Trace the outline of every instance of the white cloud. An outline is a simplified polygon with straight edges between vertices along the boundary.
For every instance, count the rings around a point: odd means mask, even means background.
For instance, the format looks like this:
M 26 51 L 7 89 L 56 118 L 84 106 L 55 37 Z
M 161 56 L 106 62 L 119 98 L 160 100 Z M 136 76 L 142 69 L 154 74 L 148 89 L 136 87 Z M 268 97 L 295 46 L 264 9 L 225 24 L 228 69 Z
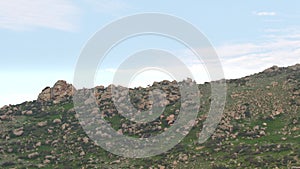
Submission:
M 224 72 L 225 78 L 228 79 L 240 78 L 252 74 L 259 72 L 274 65 L 281 66 L 290 66 L 300 62 L 300 31 L 296 28 L 288 28 L 284 29 L 269 29 L 257 40 L 250 40 L 246 42 L 234 43 L 228 43 L 215 47 L 217 53 L 220 59 Z M 178 57 L 190 70 L 195 80 L 199 83 L 211 80 L 203 61 L 195 56 L 196 55 L 188 49 L 173 51 L 174 55 Z M 139 76 L 139 81 L 135 81 L 133 85 L 143 85 L 148 84 L 152 81 L 157 81 L 159 76 L 154 74 L 151 77 L 148 73 L 143 81 Z M 106 74 L 113 76 L 115 69 L 106 69 Z M 209 50 L 203 49 L 199 52 L 206 56 Z
M 276 12 L 269 12 L 265 11 L 257 12 L 256 11 L 252 13 L 255 15 L 260 16 L 275 16 L 276 14 Z
M 226 44 L 215 47 L 217 53 L 220 59 L 224 72 L 226 79 L 230 79 L 243 77 L 251 74 L 259 72 L 274 65 L 281 66 L 288 66 L 293 65 L 300 62 L 300 33 L 299 29 L 293 28 L 289 28 L 280 30 L 271 29 L 267 30 L 260 40 L 237 43 Z M 202 75 L 206 73 L 203 68 L 204 64 L 196 58 L 191 56 L 191 53 L 185 52 L 185 57 L 183 58 L 190 67 L 191 71 L 192 71 L 197 82 L 201 83 L 203 80 L 210 81 L 210 79 L 208 79 L 209 75 Z M 184 56 L 184 52 L 180 52 L 179 56 L 180 55 Z
M 293 65 L 300 62 L 299 55 L 300 57 L 300 37 L 298 32 L 280 33 L 279 35 L 277 30 L 275 34 L 267 35 L 263 41 L 250 42 L 235 44 L 228 44 L 218 47 L 217 46 L 217 51 L 222 61 L 223 66 L 225 73 L 226 78 L 237 78 L 251 74 L 256 73 L 274 65 L 282 66 L 286 66 Z M 270 32 L 274 33 L 274 30 L 270 31 Z
M 277 29 L 265 29 L 264 32 L 267 33 L 264 37 L 268 38 L 281 39 L 299 39 L 300 37 L 300 27 L 291 27 L 293 28 L 289 27 L 291 28 Z
M 10 29 L 15 30 L 24 30 L 31 29 L 35 27 L 43 27 L 62 30 L 68 31 L 72 31 L 76 30 L 76 23 L 78 18 L 79 10 L 70 0 L 11 0 L 5 1 L 7 0 L 2 0 L 0 3 L 0 28 Z

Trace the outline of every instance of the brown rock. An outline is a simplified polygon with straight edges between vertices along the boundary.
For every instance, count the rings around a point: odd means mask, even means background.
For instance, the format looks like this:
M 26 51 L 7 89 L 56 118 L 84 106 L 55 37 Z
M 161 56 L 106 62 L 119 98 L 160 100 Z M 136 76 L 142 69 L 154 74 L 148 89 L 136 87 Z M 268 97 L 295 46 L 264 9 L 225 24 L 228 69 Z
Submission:
M 279 67 L 277 66 L 273 66 L 269 68 L 263 71 L 263 72 L 268 73 L 274 72 L 279 70 Z
M 284 141 L 288 139 L 286 137 L 282 137 L 282 138 L 280 139 Z
M 51 161 L 48 159 L 46 159 L 42 162 L 45 164 L 49 164 Z
M 173 161 L 173 165 L 177 165 L 179 163 L 176 161 L 177 160 Z
M 55 159 L 55 157 L 50 155 L 48 155 L 44 157 L 46 158 L 44 159 Z
M 39 122 L 38 121 L 37 126 L 42 127 L 46 126 L 47 125 L 47 121 L 42 121 L 44 122 Z
M 172 124 L 170 123 L 174 122 L 175 116 L 176 115 L 172 114 L 171 115 L 166 118 L 166 119 L 168 122 L 168 124 Z
M 85 154 L 85 152 L 83 150 L 80 154 L 80 156 L 84 156 Z
M 56 124 L 61 123 L 61 120 L 59 119 L 54 119 L 53 122 L 54 123 Z
M 259 135 L 264 136 L 266 135 L 265 130 L 264 132 L 263 130 L 259 132 Z
M 84 143 L 88 143 L 89 141 L 88 137 L 85 137 L 82 139 Z
M 63 129 L 61 130 L 65 130 L 68 126 L 69 128 L 69 125 L 70 124 L 64 123 L 61 128 Z
M 206 147 L 204 146 L 200 146 L 195 148 L 197 149 L 195 150 L 200 150 Z
M 289 68 L 295 71 L 296 70 L 300 70 L 300 64 L 297 64 L 292 66 Z
M 8 120 L 9 118 L 10 117 L 6 115 L 2 115 L 1 117 L 0 115 L 0 120 Z
M 73 96 L 76 89 L 70 84 L 69 85 L 66 81 L 60 80 L 56 82 L 52 88 L 48 87 L 47 87 L 44 89 L 42 91 L 39 95 L 37 100 L 38 102 L 42 102 L 53 101 L 53 103 L 59 103 L 62 101 L 64 101 L 71 96 Z
M 32 115 L 33 113 L 31 110 L 27 111 L 28 110 L 24 111 L 23 110 L 22 115 Z
M 160 165 L 158 165 L 159 169 L 165 169 L 167 167 Z
M 41 146 L 41 142 L 39 142 L 35 144 L 37 145 L 35 146 L 40 147 Z
M 46 89 L 45 87 L 39 95 L 37 100 L 41 102 L 48 101 L 52 100 L 51 99 L 51 88 L 50 87 L 46 87 Z
M 183 161 L 187 161 L 188 159 L 188 155 L 184 154 L 183 154 L 178 158 Z
M 21 128 L 13 130 L 13 134 L 17 136 L 20 136 L 24 133 L 23 128 L 22 126 Z
M 29 158 L 31 159 L 36 157 L 40 154 L 38 152 L 33 152 L 35 153 L 28 154 L 28 158 Z

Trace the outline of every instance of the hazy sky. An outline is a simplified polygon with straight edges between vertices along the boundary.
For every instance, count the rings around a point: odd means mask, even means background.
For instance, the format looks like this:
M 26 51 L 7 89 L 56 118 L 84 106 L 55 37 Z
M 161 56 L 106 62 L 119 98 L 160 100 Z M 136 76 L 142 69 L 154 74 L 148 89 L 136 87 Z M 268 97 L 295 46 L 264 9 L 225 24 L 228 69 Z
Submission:
M 77 60 L 84 45 L 95 32 L 115 20 L 125 16 L 147 12 L 155 12 L 169 14 L 179 17 L 192 24 L 205 34 L 215 48 L 221 60 L 226 78 L 237 78 L 260 71 L 273 65 L 284 66 L 292 65 L 299 62 L 300 50 L 300 1 L 262 1 L 258 0 L 244 1 L 195 1 L 166 0 L 162 1 L 120 0 L 83 0 L 79 1 L 65 0 L 1 0 L 0 5 L 0 55 L 1 59 L 0 66 L 0 76 L 1 80 L 0 91 L 0 107 L 9 103 L 14 104 L 36 99 L 38 94 L 44 87 L 53 85 L 57 80 L 62 79 L 72 83 L 74 70 Z M 127 40 L 117 48 L 109 53 L 97 75 L 96 82 L 105 85 L 110 83 L 116 69 L 124 57 L 136 51 L 147 48 L 162 48 L 173 52 L 188 65 L 198 83 L 209 80 L 202 69 L 201 63 L 194 62 L 190 54 L 183 46 L 176 43 L 167 38 L 151 36 L 145 36 Z M 168 76 L 158 71 L 152 71 L 139 75 L 132 81 L 133 86 L 150 84 L 153 80 L 167 79 Z

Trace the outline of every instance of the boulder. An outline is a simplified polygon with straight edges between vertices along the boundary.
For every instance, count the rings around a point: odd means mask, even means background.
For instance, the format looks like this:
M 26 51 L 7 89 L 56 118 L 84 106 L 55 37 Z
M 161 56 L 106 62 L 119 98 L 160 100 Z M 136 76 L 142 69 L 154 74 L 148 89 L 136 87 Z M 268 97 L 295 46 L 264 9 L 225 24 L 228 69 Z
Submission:
M 16 136 L 20 136 L 24 133 L 23 128 L 22 126 L 21 128 L 13 130 L 13 134 Z
M 168 121 L 168 125 L 169 124 L 173 123 L 175 119 L 175 115 L 173 114 L 169 115 L 166 119 Z
M 60 80 L 56 82 L 52 88 L 48 87 L 47 87 L 44 89 L 42 91 L 39 95 L 37 101 L 42 103 L 44 102 L 53 101 L 53 103 L 59 103 L 66 100 L 70 97 L 73 96 L 76 89 L 74 88 L 72 84 L 68 84 L 67 82 L 63 80 Z
M 39 95 L 37 100 L 40 102 L 50 101 L 51 99 L 51 88 L 50 87 L 46 87 L 46 89 L 45 87 Z
M 269 68 L 264 70 L 263 72 L 268 73 L 275 72 L 279 70 L 279 67 L 274 65 L 275 66 L 273 66 Z
M 24 111 L 20 114 L 25 115 L 32 115 L 34 113 L 30 110 L 25 110 L 27 111 Z
M 35 153 L 28 154 L 28 158 L 31 159 L 36 157 L 40 155 L 39 154 L 38 152 L 33 152 Z
M 61 123 L 61 119 L 54 119 L 53 122 L 55 124 L 57 124 Z
M 47 121 L 41 121 L 43 122 L 39 122 L 38 121 L 37 126 L 42 127 L 46 126 L 47 125 Z

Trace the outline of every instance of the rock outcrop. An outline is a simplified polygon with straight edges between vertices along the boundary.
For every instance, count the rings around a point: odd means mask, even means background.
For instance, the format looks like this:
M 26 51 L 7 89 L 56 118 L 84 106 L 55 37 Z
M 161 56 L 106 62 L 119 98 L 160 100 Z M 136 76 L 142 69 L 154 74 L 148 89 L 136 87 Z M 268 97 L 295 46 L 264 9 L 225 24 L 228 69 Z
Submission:
M 63 101 L 68 100 L 74 93 L 76 89 L 74 88 L 72 84 L 68 84 L 67 82 L 63 80 L 60 80 L 56 82 L 52 88 L 48 87 L 47 87 L 44 89 L 42 91 L 39 95 L 37 101 L 42 103 L 44 102 L 53 101 L 53 103 L 59 103 Z

